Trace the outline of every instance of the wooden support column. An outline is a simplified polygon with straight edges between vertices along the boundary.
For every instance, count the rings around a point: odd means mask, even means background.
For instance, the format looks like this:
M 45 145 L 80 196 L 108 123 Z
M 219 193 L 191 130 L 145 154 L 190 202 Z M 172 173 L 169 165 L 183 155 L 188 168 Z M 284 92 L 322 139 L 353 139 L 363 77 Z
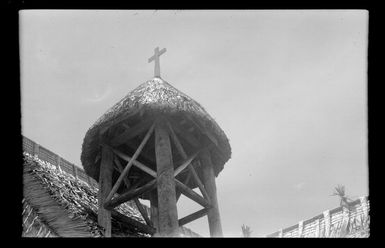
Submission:
M 210 199 L 211 207 L 208 212 L 207 217 L 208 215 L 208 220 L 210 232 L 211 237 L 222 237 L 223 235 L 220 217 L 219 209 L 218 205 L 216 188 L 215 179 L 214 169 L 211 160 L 209 152 L 206 150 L 201 153 L 201 158 L 203 177 L 203 183 L 208 195 Z
M 158 203 L 159 232 L 160 236 L 178 236 L 178 230 L 179 230 L 175 187 L 174 176 L 174 172 L 171 148 L 170 139 L 167 131 L 167 127 L 163 121 L 158 121 L 155 128 L 155 149 L 157 169 L 157 181 Z
M 111 212 L 103 207 L 107 197 L 111 190 L 112 186 L 113 161 L 113 152 L 107 147 L 102 147 L 102 155 L 100 169 L 99 181 L 98 202 L 98 224 L 103 227 L 104 227 L 105 231 L 104 236 L 107 237 L 111 237 Z

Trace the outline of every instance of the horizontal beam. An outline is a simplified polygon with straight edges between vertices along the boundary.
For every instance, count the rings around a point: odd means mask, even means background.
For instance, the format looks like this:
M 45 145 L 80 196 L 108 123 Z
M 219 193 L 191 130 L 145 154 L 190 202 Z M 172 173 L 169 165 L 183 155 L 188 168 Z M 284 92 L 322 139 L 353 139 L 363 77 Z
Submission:
M 145 165 L 136 160 L 133 160 L 133 165 L 138 168 L 150 175 L 156 178 L 157 174 L 156 172 Z M 114 153 L 124 160 L 127 161 L 131 161 L 132 159 L 131 157 L 115 149 L 112 149 Z
M 200 210 L 182 218 L 178 220 L 179 226 L 182 226 L 187 224 L 191 222 L 204 216 L 208 213 L 208 209 L 206 208 L 204 208 Z
M 109 201 L 104 204 L 104 208 L 108 209 L 109 210 L 114 208 L 119 205 L 123 203 L 131 200 L 137 197 L 138 197 L 144 193 L 153 189 L 156 185 L 156 179 L 151 180 L 151 181 L 139 188 L 130 190 L 116 197 Z
M 152 227 L 144 224 L 140 222 L 128 217 L 128 216 L 122 214 L 115 210 L 111 210 L 111 213 L 112 217 L 117 219 L 130 227 L 134 227 L 140 231 L 140 232 L 147 233 L 152 235 L 156 232 L 155 228 Z
M 191 189 L 185 185 L 177 179 L 175 179 L 175 184 L 180 191 L 187 197 L 204 207 L 210 207 L 210 205 L 207 200 L 202 197 Z

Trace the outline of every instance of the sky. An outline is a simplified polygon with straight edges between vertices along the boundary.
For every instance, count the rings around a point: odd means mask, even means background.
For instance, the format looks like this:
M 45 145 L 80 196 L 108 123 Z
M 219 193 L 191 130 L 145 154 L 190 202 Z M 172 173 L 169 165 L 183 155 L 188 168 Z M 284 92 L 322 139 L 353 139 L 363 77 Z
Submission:
M 330 195 L 338 184 L 345 185 L 347 195 L 354 199 L 368 194 L 367 109 L 367 80 L 368 12 L 363 10 L 91 10 L 24 10 L 19 13 L 20 23 L 20 51 L 22 126 L 22 134 L 79 166 L 82 142 L 86 132 L 101 115 L 137 86 L 153 77 L 154 64 L 147 61 L 153 54 L 155 46 L 168 51 L 160 57 L 161 78 L 200 103 L 226 133 L 232 149 L 232 156 L 216 179 L 219 207 L 224 237 L 240 237 L 243 223 L 251 228 L 253 237 L 263 236 L 312 217 L 339 205 L 339 198 Z M 200 209 L 199 205 L 182 196 L 178 203 L 178 218 Z M 207 218 L 202 218 L 186 226 L 204 236 L 209 236 Z

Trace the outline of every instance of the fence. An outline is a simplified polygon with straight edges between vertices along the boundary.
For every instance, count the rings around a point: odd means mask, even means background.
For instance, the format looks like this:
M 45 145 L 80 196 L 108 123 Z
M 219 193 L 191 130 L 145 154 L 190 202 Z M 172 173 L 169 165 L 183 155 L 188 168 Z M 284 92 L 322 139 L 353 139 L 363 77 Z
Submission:
M 297 224 L 280 230 L 271 234 L 267 235 L 267 237 L 338 237 L 341 231 L 344 221 L 347 220 L 350 224 L 351 231 L 358 226 L 356 225 L 362 225 L 364 220 L 366 220 L 369 216 L 369 199 L 365 196 L 353 201 L 350 205 L 350 210 L 340 207 L 335 208 L 331 210 L 324 211 L 323 213 L 311 218 L 304 221 L 301 221 Z
M 56 166 L 59 171 L 73 175 L 76 179 L 81 180 L 85 182 L 94 187 L 98 187 L 98 183 L 92 178 L 87 175 L 84 170 L 78 167 L 74 164 L 61 157 L 48 149 L 36 143 L 23 135 L 23 150 L 28 153 L 32 155 L 36 155 L 40 159 L 49 163 Z

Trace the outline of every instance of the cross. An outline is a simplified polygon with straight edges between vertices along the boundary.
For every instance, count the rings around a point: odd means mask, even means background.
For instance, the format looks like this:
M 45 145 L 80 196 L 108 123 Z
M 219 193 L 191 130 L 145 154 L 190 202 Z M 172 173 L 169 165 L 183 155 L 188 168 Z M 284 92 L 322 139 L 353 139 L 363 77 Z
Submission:
M 166 52 L 166 48 L 163 48 L 163 49 L 159 51 L 159 47 L 156 47 L 154 50 L 154 55 L 148 59 L 148 63 L 153 62 L 151 61 L 155 60 L 154 77 L 159 77 L 160 79 L 160 66 L 159 59 L 160 55 L 161 55 Z

